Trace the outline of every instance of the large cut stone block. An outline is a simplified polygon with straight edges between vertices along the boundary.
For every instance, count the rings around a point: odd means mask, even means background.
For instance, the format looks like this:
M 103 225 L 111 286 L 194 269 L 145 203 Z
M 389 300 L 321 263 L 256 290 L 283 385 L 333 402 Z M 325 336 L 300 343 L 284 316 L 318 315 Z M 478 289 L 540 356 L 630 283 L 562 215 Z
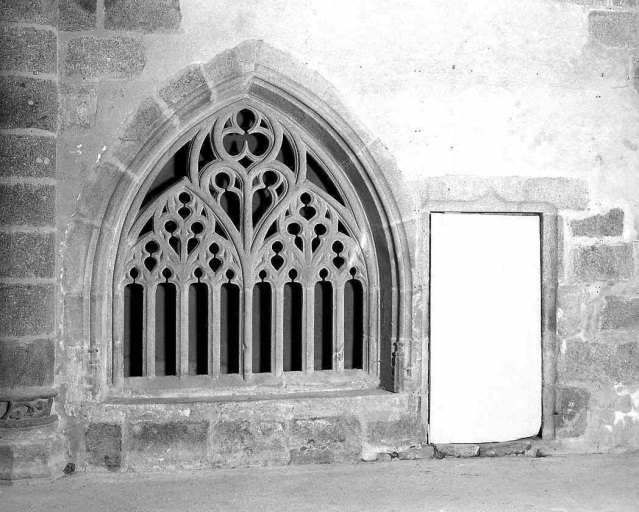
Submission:
M 104 467 L 110 471 L 116 471 L 120 469 L 122 464 L 122 428 L 120 424 L 104 423 L 91 423 L 88 427 L 85 436 L 86 440 L 87 462 L 92 465 Z
M 624 343 L 618 346 L 570 340 L 567 343 L 566 353 L 562 355 L 560 363 L 561 372 L 565 381 L 600 382 L 611 384 L 622 383 L 634 383 L 639 382 L 639 343 L 635 342 Z
M 55 294 L 54 285 L 44 284 L 37 285 L 15 284 L 0 284 L 0 337 L 37 336 L 54 333 L 54 314 Z
M 372 445 L 387 447 L 396 451 L 402 449 L 413 446 L 420 446 L 422 441 L 421 428 L 421 424 L 419 418 L 411 416 L 405 416 L 399 419 L 388 421 L 379 421 L 369 422 L 367 426 L 367 442 Z
M 595 41 L 607 46 L 621 48 L 635 48 L 639 46 L 639 13 L 631 12 L 607 11 L 594 11 L 589 14 L 589 33 L 591 38 Z
M 592 216 L 581 220 L 575 220 L 571 222 L 571 229 L 574 236 L 596 237 L 613 236 L 619 236 L 623 235 L 624 211 L 616 207 L 605 214 Z
M 55 26 L 57 18 L 56 0 L 0 0 L 0 18 L 5 22 L 18 22 L 50 25 Z
M 97 0 L 58 0 L 58 8 L 59 12 L 58 27 L 60 31 L 71 31 L 88 30 L 96 27 L 96 14 Z
M 144 32 L 174 32 L 179 29 L 181 20 L 180 4 L 179 0 L 105 0 L 104 4 L 105 10 L 105 28 L 111 30 L 124 30 Z
M 50 80 L 35 79 L 23 77 L 8 77 L 0 77 L 0 128 L 4 129 L 15 128 L 35 128 L 53 132 L 57 131 L 58 100 L 56 83 Z
M 66 128 L 74 126 L 78 126 L 86 128 L 90 128 L 94 123 L 97 110 L 97 93 L 95 87 L 86 85 L 68 84 L 62 84 L 60 91 L 60 99 L 61 115 L 60 120 L 61 128 Z
M 57 65 L 57 37 L 52 31 L 33 28 L 11 27 L 5 26 L 0 29 L 0 68 L 5 71 L 21 71 L 35 73 L 56 73 Z
M 615 329 L 622 330 L 634 330 L 639 328 L 639 298 L 629 298 L 610 296 L 605 298 L 604 307 L 602 311 L 600 325 L 602 330 L 611 330 Z
M 215 457 L 214 462 L 225 467 L 231 467 L 253 465 L 286 464 L 289 458 L 288 454 L 284 423 L 277 421 L 257 420 L 253 421 L 243 420 L 218 421 L 212 428 L 212 440 Z
M 357 419 L 352 416 L 341 416 L 339 417 L 330 417 L 303 419 L 294 419 L 290 427 L 291 463 L 297 464 L 316 463 L 330 463 L 348 461 L 356 461 L 361 459 L 361 427 Z
M 556 403 L 556 409 L 557 413 L 555 419 L 556 433 L 559 438 L 570 437 L 578 437 L 584 434 L 587 426 L 587 415 L 590 397 L 590 393 L 586 389 L 571 387 L 557 388 Z
M 55 176 L 56 141 L 54 137 L 22 136 L 0 134 L 0 176 L 5 177 L 15 176 L 20 177 L 37 177 L 50 178 Z
M 54 341 L 49 339 L 25 342 L 10 340 L 0 340 L 0 387 L 38 387 L 49 386 L 53 384 L 53 377 L 55 357 L 55 350 Z
M 70 77 L 79 76 L 84 79 L 100 79 L 104 78 L 123 79 L 139 75 L 144 69 L 146 62 L 145 52 L 143 43 L 135 38 L 124 37 L 97 38 L 93 37 L 81 37 L 69 41 L 67 49 L 65 62 L 66 66 L 66 75 Z
M 157 423 L 149 421 L 139 421 L 131 423 L 128 427 L 128 464 L 137 467 L 168 465 L 172 463 L 191 463 L 202 462 L 207 459 L 207 443 L 209 427 L 208 421 L 178 421 L 162 423 Z
M 633 253 L 633 249 L 631 244 L 620 244 L 618 245 L 597 245 L 577 247 L 573 254 L 573 268 L 574 274 L 579 281 L 584 282 L 609 281 L 624 280 L 630 278 L 634 270 Z
M 16 232 L 14 233 L 0 233 L 0 262 L 4 262 L 0 266 L 0 277 L 35 278 L 54 278 L 55 258 L 55 235 L 51 233 L 40 233 Z
M 39 186 L 28 184 L 19 184 L 15 185 L 0 185 L 0 219 L 0 225 L 25 226 L 55 226 L 55 187 L 51 185 L 43 185 Z

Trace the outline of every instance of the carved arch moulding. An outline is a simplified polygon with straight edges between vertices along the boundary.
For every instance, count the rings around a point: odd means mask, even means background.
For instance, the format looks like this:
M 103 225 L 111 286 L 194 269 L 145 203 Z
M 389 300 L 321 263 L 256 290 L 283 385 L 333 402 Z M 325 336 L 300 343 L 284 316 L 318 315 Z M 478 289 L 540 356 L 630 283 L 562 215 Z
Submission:
M 414 355 L 410 349 L 411 275 L 408 249 L 396 203 L 387 181 L 388 164 L 379 165 L 371 150 L 372 138 L 354 123 L 326 81 L 287 55 L 257 41 L 248 41 L 202 65 L 190 67 L 157 93 L 162 102 L 152 98 L 143 103 L 112 154 L 110 186 L 97 182 L 86 186 L 77 209 L 92 233 L 82 247 L 73 247 L 73 237 L 67 238 L 67 255 L 74 249 L 86 255 L 83 289 L 89 336 L 89 382 L 94 398 L 127 394 L 208 394 L 306 389 L 384 388 L 395 392 L 412 385 L 403 379 Z M 179 100 L 171 103 L 163 93 L 187 75 L 200 77 Z M 207 326 L 200 333 L 196 316 Z

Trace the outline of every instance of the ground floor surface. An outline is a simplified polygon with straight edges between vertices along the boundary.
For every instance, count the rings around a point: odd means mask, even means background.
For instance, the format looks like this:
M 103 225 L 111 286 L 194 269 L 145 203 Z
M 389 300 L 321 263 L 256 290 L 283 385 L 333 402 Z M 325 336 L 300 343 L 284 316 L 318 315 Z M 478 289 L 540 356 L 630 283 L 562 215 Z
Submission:
M 76 473 L 51 482 L 25 483 L 0 488 L 0 509 L 8 511 L 37 510 L 58 511 L 205 511 L 317 511 L 489 511 L 639 511 L 639 454 L 618 455 L 578 455 L 537 458 L 515 457 L 376 462 L 345 465 L 315 465 L 223 470 L 184 471 L 149 473 Z

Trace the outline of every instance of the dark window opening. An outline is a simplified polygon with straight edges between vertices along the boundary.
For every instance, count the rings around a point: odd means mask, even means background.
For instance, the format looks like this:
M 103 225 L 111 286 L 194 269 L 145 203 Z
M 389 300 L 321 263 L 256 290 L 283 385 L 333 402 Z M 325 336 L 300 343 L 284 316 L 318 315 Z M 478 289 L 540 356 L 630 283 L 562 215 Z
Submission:
M 283 367 L 284 371 L 302 371 L 302 346 L 303 290 L 301 284 L 294 282 L 285 283 L 284 292 L 284 319 L 283 354 L 284 358 L 283 363 Z
M 345 283 L 344 298 L 344 369 L 363 369 L 363 352 L 364 342 L 363 318 L 364 314 L 363 303 L 363 289 L 361 283 L 355 279 L 351 279 Z
M 314 340 L 314 370 L 331 370 L 333 367 L 333 289 L 331 283 L 326 281 L 322 281 L 315 284 Z
M 155 376 L 165 376 L 176 375 L 176 289 L 174 284 L 170 283 L 162 283 L 158 285 L 156 292 L 155 331 Z
M 240 294 L 239 287 L 230 283 L 224 283 L 221 288 L 221 315 L 220 338 L 220 372 L 223 374 L 235 374 L 239 373 L 240 367 L 240 341 L 239 337 L 240 331 Z
M 140 284 L 131 283 L 126 286 L 124 290 L 124 377 L 138 377 L 143 375 L 143 355 L 144 345 L 143 340 L 144 330 L 143 326 L 144 312 L 144 289 Z
M 253 291 L 253 312 L 252 316 L 253 332 L 252 355 L 252 373 L 267 373 L 271 372 L 271 336 L 272 324 L 271 319 L 272 311 L 271 302 L 272 300 L 271 287 L 269 283 L 262 282 L 255 285 Z
M 204 375 L 208 373 L 208 289 L 207 284 L 201 283 L 196 283 L 189 286 L 189 368 L 188 370 L 190 375 Z

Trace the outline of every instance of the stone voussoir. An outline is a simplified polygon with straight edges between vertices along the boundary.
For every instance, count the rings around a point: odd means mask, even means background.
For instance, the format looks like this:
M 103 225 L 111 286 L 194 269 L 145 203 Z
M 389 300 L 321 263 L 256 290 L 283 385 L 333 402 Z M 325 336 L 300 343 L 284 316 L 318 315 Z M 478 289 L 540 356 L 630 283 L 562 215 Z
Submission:
M 189 67 L 177 76 L 171 79 L 169 83 L 160 89 L 159 94 L 160 98 L 173 110 L 179 112 L 181 108 L 191 103 L 189 111 L 197 109 L 200 103 L 206 103 L 210 101 L 210 91 L 203 73 L 199 65 L 195 65 Z M 193 105 L 194 101 L 197 104 Z
M 255 71 L 256 61 L 258 50 L 262 43 L 255 40 L 248 40 L 233 48 L 225 51 L 217 55 L 209 61 L 203 64 L 204 71 L 209 81 L 214 87 L 241 76 Z

